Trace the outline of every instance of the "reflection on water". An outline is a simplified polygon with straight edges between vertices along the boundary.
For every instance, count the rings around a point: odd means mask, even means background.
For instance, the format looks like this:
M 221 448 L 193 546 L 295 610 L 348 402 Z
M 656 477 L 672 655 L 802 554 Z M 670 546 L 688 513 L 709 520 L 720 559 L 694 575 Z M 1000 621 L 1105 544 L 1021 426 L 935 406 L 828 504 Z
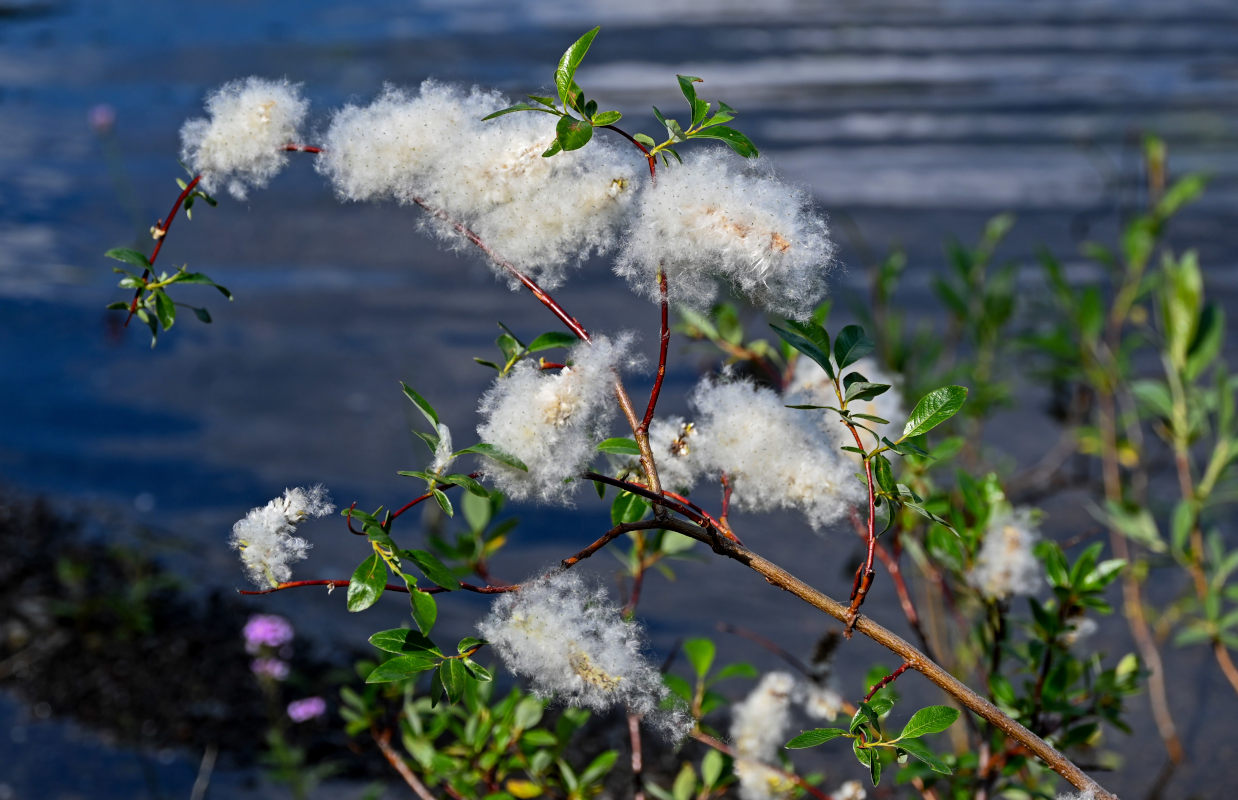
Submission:
M 901 242 L 911 256 L 910 286 L 925 285 L 947 235 L 970 239 L 993 213 L 1013 209 L 1020 217 L 1005 254 L 1024 259 L 1045 243 L 1070 260 L 1083 237 L 1112 237 L 1117 213 L 1138 201 L 1137 141 L 1146 130 L 1169 138 L 1172 169 L 1211 172 L 1209 194 L 1175 228 L 1178 242 L 1200 248 L 1204 264 L 1232 296 L 1238 239 L 1238 7 L 1220 1 L 1002 4 L 972 0 L 865 3 L 775 2 L 426 2 L 153 4 L 122 1 L 39 5 L 40 13 L 7 13 L 28 4 L 0 3 L 0 353 L 8 377 L 0 397 L 0 478 L 67 501 L 130 507 L 135 518 L 174 532 L 167 555 L 206 586 L 234 586 L 241 577 L 223 543 L 230 521 L 288 485 L 324 480 L 340 500 L 372 505 L 400 500 L 409 488 L 393 475 L 420 456 L 397 378 L 440 400 L 480 394 L 489 376 L 470 359 L 489 350 L 498 319 L 528 336 L 553 327 L 543 310 L 501 288 L 480 264 L 435 251 L 418 233 L 412 211 L 389 207 L 339 207 L 307 165 L 295 165 L 268 191 L 178 223 L 165 258 L 206 271 L 238 293 L 235 304 L 210 303 L 217 324 L 181 323 L 153 354 L 139 331 L 116 332 L 100 307 L 117 296 L 101 251 L 143 233 L 173 198 L 178 127 L 214 85 L 252 72 L 304 81 L 321 121 L 329 107 L 374 96 L 385 79 L 412 85 L 429 76 L 498 86 L 515 94 L 543 87 L 564 44 L 589 25 L 605 25 L 581 79 L 651 133 L 647 103 L 675 107 L 674 71 L 705 76 L 707 93 L 740 108 L 746 129 L 783 172 L 812 187 L 845 237 L 841 294 L 862 284 L 865 252 Z M 701 607 L 756 625 L 779 618 L 779 638 L 813 637 L 821 624 L 778 597 L 756 596 L 741 610 L 730 601 L 734 585 L 757 588 L 741 569 L 715 565 L 647 590 L 656 641 L 666 648 Z M 590 264 L 570 282 L 561 299 L 599 331 L 656 324 L 651 307 L 634 306 L 603 264 Z M 599 513 L 534 511 L 523 522 L 510 578 L 547 562 L 601 524 Z M 836 549 L 789 526 L 755 545 L 777 558 L 836 566 L 811 571 L 819 582 L 845 583 Z M 341 574 L 354 557 L 349 538 L 324 525 L 306 572 Z M 275 599 L 272 606 L 321 617 L 326 632 L 357 631 L 335 600 L 317 595 Z M 1129 766 L 1112 787 L 1140 787 L 1160 762 L 1158 742 L 1119 743 Z M 1227 736 L 1212 735 L 1198 695 L 1184 694 L 1185 718 L 1197 714 L 1201 761 L 1223 757 Z M 680 393 L 692 383 L 697 357 L 676 349 L 669 390 Z M 470 404 L 443 402 L 445 421 L 460 432 L 475 425 Z M 88 124 L 88 111 L 101 103 L 115 110 L 115 124 L 103 139 Z M 1185 772 L 1178 789 L 1217 790 L 1226 778 Z M 1036 435 L 1012 444 L 1037 454 Z M 478 608 L 453 611 L 462 626 Z M 867 648 L 857 663 L 880 657 Z

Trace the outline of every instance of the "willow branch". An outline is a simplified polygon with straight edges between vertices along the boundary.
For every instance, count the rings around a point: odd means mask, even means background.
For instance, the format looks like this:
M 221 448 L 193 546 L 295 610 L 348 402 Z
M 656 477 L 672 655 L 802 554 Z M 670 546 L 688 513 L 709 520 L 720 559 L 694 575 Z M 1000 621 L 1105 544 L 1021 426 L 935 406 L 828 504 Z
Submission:
M 964 684 L 911 644 L 862 613 L 852 618 L 849 607 L 810 586 L 784 569 L 743 546 L 724 538 L 713 535 L 697 526 L 675 520 L 663 522 L 665 528 L 687 535 L 711 546 L 715 553 L 742 563 L 759 574 L 769 583 L 791 593 L 805 602 L 859 632 L 902 658 L 908 668 L 916 670 L 967 708 L 1025 747 L 1052 769 L 1080 790 L 1093 792 L 1097 800 L 1116 800 L 1115 796 L 1090 777 L 1055 748 Z
M 421 800 L 437 800 L 434 796 L 413 772 L 405 761 L 395 749 L 390 745 L 391 731 L 387 729 L 381 732 L 371 729 L 371 736 L 388 762 Z

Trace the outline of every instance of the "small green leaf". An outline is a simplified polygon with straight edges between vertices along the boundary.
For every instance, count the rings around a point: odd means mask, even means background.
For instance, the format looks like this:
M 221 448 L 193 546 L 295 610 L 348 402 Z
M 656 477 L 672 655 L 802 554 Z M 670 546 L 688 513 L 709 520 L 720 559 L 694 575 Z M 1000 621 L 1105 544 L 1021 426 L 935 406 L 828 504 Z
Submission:
M 921 709 L 914 713 L 899 735 L 899 739 L 914 738 L 943 731 L 950 727 L 959 717 L 959 710 L 948 706 L 930 706 Z
M 904 428 L 903 438 L 918 436 L 930 430 L 950 418 L 961 409 L 968 395 L 968 389 L 961 386 L 947 386 L 932 391 L 922 397 L 913 410 Z
M 215 282 L 203 273 L 180 272 L 175 278 L 175 283 L 182 283 L 206 285 L 212 286 L 216 289 L 230 301 L 234 299 L 232 293 L 225 287 Z
M 875 348 L 875 344 L 865 333 L 862 327 L 855 325 L 847 325 L 838 334 L 834 343 L 834 356 L 839 369 L 843 369 L 873 352 Z
M 698 678 L 703 679 L 709 671 L 712 665 L 716 650 L 714 643 L 706 638 L 694 638 L 684 641 L 682 647 Z
M 867 767 L 870 772 L 870 777 L 874 786 L 878 786 L 880 778 L 882 766 L 880 756 L 874 749 L 862 747 L 858 738 L 853 740 L 853 752 L 859 763 Z
M 375 633 L 369 637 L 369 641 L 372 645 L 383 651 L 397 654 L 404 654 L 424 651 L 441 655 L 441 652 L 433 642 L 420 633 L 407 628 L 397 628 Z
M 759 156 L 759 151 L 751 141 L 743 134 L 732 128 L 720 125 L 714 125 L 692 133 L 689 138 L 696 139 L 714 139 L 723 141 L 739 155 L 745 158 L 754 158 Z
M 619 755 L 616 750 L 607 750 L 597 756 L 582 772 L 580 776 L 581 786 L 593 784 L 601 780 L 613 767 Z
M 931 752 L 926 745 L 917 738 L 911 738 L 898 741 L 898 748 L 926 764 L 934 771 L 941 774 L 952 774 L 952 769 Z
M 400 384 L 404 393 L 413 403 L 428 421 L 436 428 L 439 424 L 439 418 L 434 408 L 428 401 L 409 386 L 401 381 Z
M 436 487 L 431 490 L 434 498 L 443 512 L 449 517 L 454 517 L 454 510 L 450 500 L 444 492 Z
M 372 553 L 357 567 L 352 576 L 347 591 L 347 609 L 351 612 L 358 612 L 370 607 L 380 598 L 384 590 L 388 574 L 386 563 L 376 553 Z
M 592 29 L 584 34 L 565 51 L 555 71 L 554 78 L 560 101 L 567 105 L 574 82 L 574 76 L 595 37 L 600 30 L 600 26 Z
M 593 126 L 602 126 L 611 125 L 617 122 L 622 118 L 622 114 L 618 111 L 606 111 L 595 114 L 591 119 Z
M 487 115 L 482 118 L 482 122 L 488 120 L 510 113 L 522 111 L 535 111 L 553 114 L 559 113 L 541 106 L 523 102 L 518 103 Z
M 829 335 L 822 326 L 801 323 L 793 320 L 786 320 L 787 330 L 771 324 L 771 326 L 786 343 L 816 361 L 831 379 L 835 379 L 835 373 L 830 357 L 830 348 Z
M 462 474 L 450 474 L 440 476 L 439 479 L 443 482 L 460 486 L 465 489 L 471 494 L 481 498 L 489 498 L 489 491 L 479 482 L 468 475 Z
M 652 137 L 642 133 L 637 133 L 632 136 L 636 141 L 644 145 L 648 148 L 656 147 L 656 143 Z
M 169 296 L 161 289 L 157 289 L 152 292 L 155 302 L 155 312 L 161 326 L 165 331 L 171 328 L 175 322 L 176 312 L 175 305 Z
M 210 313 L 206 308 L 191 307 L 196 317 L 203 323 L 210 324 L 212 320 Z
M 548 148 L 540 155 L 544 158 L 548 158 L 553 156 L 562 151 L 562 147 L 557 137 Z
M 467 670 L 459 659 L 450 659 L 442 661 L 439 665 L 438 675 L 449 703 L 454 703 L 462 697 L 466 685 L 470 678 Z
M 105 257 L 111 258 L 144 269 L 149 269 L 151 265 L 147 257 L 139 251 L 127 248 L 113 248 L 104 253 Z
M 408 679 L 422 673 L 433 669 L 441 663 L 441 658 L 428 652 L 422 652 L 408 655 L 397 656 L 386 661 L 376 667 L 366 678 L 366 684 L 390 682 Z
M 457 653 L 463 655 L 483 645 L 487 644 L 486 640 L 473 637 L 465 637 L 458 642 Z
M 447 590 L 457 590 L 460 586 L 459 580 L 436 556 L 425 550 L 412 549 L 401 551 L 401 555 L 414 561 L 419 569 L 430 581 Z
M 820 728 L 802 732 L 784 745 L 788 749 L 800 749 L 814 747 L 839 737 L 850 735 L 845 729 L 837 728 Z
M 649 502 L 642 497 L 628 492 L 621 492 L 612 503 L 611 516 L 614 525 L 636 522 L 642 519 L 650 508 Z
M 591 139 L 593 135 L 593 126 L 588 122 L 569 116 L 562 116 L 556 125 L 556 140 L 564 151 L 573 151 L 584 147 Z
M 638 445 L 633 439 L 626 437 L 618 437 L 605 439 L 597 445 L 597 450 L 604 453 L 629 456 L 640 456 L 640 451 Z
M 437 619 L 437 604 L 433 595 L 418 590 L 411 586 L 410 597 L 413 618 L 422 634 L 429 635 Z
M 456 452 L 452 455 L 458 456 L 471 453 L 481 455 L 508 466 L 527 472 L 528 468 L 521 460 L 504 452 L 498 448 L 488 443 L 480 443 Z
M 536 337 L 527 347 L 527 351 L 531 353 L 554 348 L 570 348 L 578 343 L 579 339 L 572 334 L 564 332 L 547 332 Z
M 721 753 L 712 749 L 707 751 L 702 760 L 701 767 L 701 771 L 702 781 L 706 788 L 712 788 L 717 784 L 722 775 L 725 765 L 725 760 Z

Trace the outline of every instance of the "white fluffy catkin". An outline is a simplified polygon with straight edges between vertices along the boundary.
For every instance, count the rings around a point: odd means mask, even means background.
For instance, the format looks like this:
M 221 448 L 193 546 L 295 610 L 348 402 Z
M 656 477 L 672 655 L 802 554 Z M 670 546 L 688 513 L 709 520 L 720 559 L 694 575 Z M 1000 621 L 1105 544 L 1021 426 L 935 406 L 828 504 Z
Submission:
M 781 397 L 771 390 L 740 381 L 725 384 L 706 379 L 695 391 L 690 402 L 699 411 L 692 441 L 702 462 L 713 477 L 726 472 L 732 487 L 732 501 L 736 508 L 755 511 L 792 508 L 802 511 L 814 527 L 821 528 L 839 519 L 847 510 L 864 499 L 864 486 L 855 478 L 854 464 L 844 459 L 805 411 L 786 408 Z
M 983 542 L 975 563 L 968 575 L 968 582 L 990 600 L 1000 600 L 1015 595 L 1033 595 L 1044 583 L 1043 568 L 1033 552 L 1033 547 L 1040 537 L 1037 526 L 1029 509 L 1016 509 L 1010 512 L 997 514 L 989 521 Z
M 596 335 L 592 344 L 582 342 L 568 352 L 568 368 L 547 372 L 528 359 L 519 363 L 504 377 L 498 378 L 481 400 L 480 411 L 485 421 L 477 428 L 480 439 L 521 460 L 529 469 L 525 471 L 491 461 L 486 464 L 486 476 L 515 501 L 533 496 L 543 500 L 565 500 L 574 484 L 564 482 L 580 473 L 596 455 L 596 444 L 605 438 L 607 426 L 614 413 L 612 398 L 615 370 L 623 366 L 633 337 L 625 334 L 616 340 Z
M 297 527 L 310 517 L 321 517 L 334 512 L 335 508 L 323 486 L 317 485 L 308 489 L 296 488 L 286 489 L 283 495 L 268 502 L 265 506 L 253 508 L 233 526 L 229 544 L 240 552 L 242 562 L 251 580 L 260 587 L 267 589 L 291 578 L 291 563 L 307 558 L 310 542 L 294 535 Z
M 493 646 L 509 671 L 528 680 L 534 692 L 543 697 L 552 697 L 568 705 L 604 711 L 619 704 L 632 713 L 644 715 L 645 720 L 669 739 L 676 742 L 689 733 L 694 723 L 682 710 L 665 711 L 658 706 L 669 695 L 657 667 L 645 656 L 645 643 L 641 626 L 625 620 L 604 589 L 588 587 L 578 574 L 561 569 L 523 583 L 519 590 L 497 596 L 489 615 L 478 624 L 478 631 Z
M 765 674 L 749 696 L 733 707 L 730 734 L 736 757 L 735 770 L 740 786 L 740 795 L 743 800 L 767 800 L 785 796 L 794 788 L 794 784 L 778 771 L 767 765 L 776 762 L 777 755 L 788 739 L 791 703 L 798 690 L 794 677 L 784 672 L 772 672 Z
M 671 301 L 706 309 L 716 296 L 716 280 L 721 279 L 769 312 L 805 320 L 826 294 L 825 277 L 833 263 L 835 251 L 824 219 L 814 211 L 808 194 L 773 177 L 769 172 L 719 150 L 699 151 L 659 172 L 656 184 L 647 186 L 641 193 L 638 210 L 616 263 L 616 272 L 629 281 L 635 291 L 659 301 L 658 268 L 667 272 Z
M 405 204 L 420 200 L 473 230 L 498 257 L 508 260 L 548 289 L 562 283 L 567 267 L 581 262 L 591 253 L 608 251 L 634 197 L 640 161 L 606 141 L 593 142 L 582 150 L 541 157 L 554 139 L 554 119 L 545 113 L 519 112 L 484 121 L 483 117 L 510 104 L 501 94 L 475 88 L 469 91 L 427 80 L 416 93 L 389 86 L 368 106 L 349 105 L 336 112 L 323 138 L 325 150 L 316 163 L 344 200 L 394 199 Z M 432 217 L 432 229 L 454 244 L 462 241 L 456 228 Z
M 181 129 L 181 159 L 195 172 L 202 176 L 201 187 L 209 193 L 225 188 L 237 199 L 244 199 L 250 187 L 263 188 L 287 163 L 287 153 L 282 149 L 285 145 L 299 143 L 299 128 L 308 110 L 308 102 L 300 96 L 300 84 L 251 77 L 225 84 L 210 94 L 205 102 L 209 117 L 188 120 Z

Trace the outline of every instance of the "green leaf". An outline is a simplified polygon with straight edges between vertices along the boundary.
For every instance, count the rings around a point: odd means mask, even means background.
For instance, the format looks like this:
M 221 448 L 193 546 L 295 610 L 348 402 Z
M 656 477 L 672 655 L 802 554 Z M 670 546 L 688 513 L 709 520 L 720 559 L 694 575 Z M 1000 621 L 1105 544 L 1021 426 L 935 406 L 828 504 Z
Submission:
M 380 598 L 384 590 L 388 574 L 386 563 L 376 553 L 372 553 L 355 570 L 348 585 L 346 605 L 349 612 L 358 612 L 370 607 Z
M 593 126 L 601 126 L 612 125 L 617 122 L 622 118 L 622 114 L 618 111 L 606 111 L 595 114 L 591 119 Z
M 786 320 L 787 330 L 771 324 L 771 326 L 787 344 L 811 358 L 821 366 L 831 380 L 835 380 L 835 372 L 830 359 L 830 348 L 829 335 L 822 326 L 801 323 L 793 320 Z
M 450 500 L 444 492 L 435 486 L 431 491 L 434 498 L 444 513 L 449 517 L 454 517 L 454 510 Z
M 573 151 L 584 147 L 591 139 L 593 135 L 593 126 L 588 122 L 569 116 L 562 116 L 556 125 L 556 140 L 564 151 Z
M 557 137 L 548 148 L 541 155 L 541 157 L 546 158 L 551 157 L 562 151 L 562 147 Z
M 611 511 L 612 523 L 616 525 L 640 521 L 650 509 L 650 503 L 642 497 L 628 492 L 621 492 L 613 501 Z
M 527 472 L 528 468 L 521 460 L 504 452 L 498 448 L 488 443 L 480 443 L 458 451 L 452 455 L 458 456 L 471 453 L 481 455 L 514 468 Z
M 458 642 L 457 653 L 463 655 L 470 651 L 474 650 L 478 647 L 487 644 L 486 640 L 481 639 L 474 637 L 465 637 Z
M 968 389 L 961 386 L 947 386 L 932 391 L 922 397 L 913 410 L 905 426 L 902 438 L 918 436 L 930 430 L 950 418 L 961 409 L 968 395 Z
M 175 283 L 183 283 L 209 285 L 214 287 L 230 301 L 234 299 L 232 293 L 225 287 L 215 282 L 203 273 L 199 273 L 181 272 L 176 276 Z
M 959 710 L 948 706 L 930 706 L 921 709 L 914 713 L 899 735 L 898 739 L 913 738 L 943 731 L 950 727 L 959 717 Z
M 891 387 L 887 384 L 873 383 L 861 380 L 856 380 L 847 385 L 844 397 L 847 402 L 871 400 L 887 392 Z
M 139 251 L 127 248 L 113 248 L 104 253 L 105 257 L 111 258 L 138 267 L 145 269 L 149 269 L 151 265 L 147 257 Z
M 175 305 L 169 296 L 161 289 L 157 289 L 152 292 L 155 302 L 155 312 L 161 326 L 164 330 L 170 329 L 173 325 L 175 321 L 176 313 Z
M 701 767 L 701 775 L 705 788 L 712 788 L 717 784 L 722 775 L 725 765 L 725 760 L 721 753 L 712 749 L 707 751 L 702 760 Z
M 449 703 L 455 703 L 462 697 L 470 677 L 466 668 L 459 659 L 446 659 L 439 664 L 438 675 Z
M 1223 308 L 1214 304 L 1206 304 L 1202 310 L 1194 339 L 1188 350 L 1185 374 L 1189 380 L 1195 380 L 1215 359 L 1221 350 L 1225 332 L 1225 320 Z
M 400 384 L 404 393 L 430 423 L 436 428 L 439 424 L 439 418 L 434 408 L 428 401 L 409 386 L 401 381 Z
M 480 482 L 466 474 L 449 474 L 438 477 L 443 482 L 460 486 L 465 489 L 471 494 L 481 498 L 489 499 L 490 493 Z
M 685 641 L 682 646 L 687 657 L 698 677 L 703 679 L 711 668 L 715 655 L 716 649 L 714 643 L 706 638 L 692 638 Z
M 862 327 L 855 325 L 847 325 L 838 334 L 834 343 L 834 355 L 837 366 L 841 370 L 870 354 L 875 350 L 875 344 L 865 333 Z
M 871 779 L 874 786 L 878 786 L 881 774 L 882 764 L 879 754 L 874 749 L 862 747 L 858 739 L 853 740 L 853 752 L 859 763 L 865 766 L 869 769 Z
M 710 127 L 722 124 L 735 118 L 739 113 L 722 101 L 718 101 L 719 111 L 703 123 L 703 127 Z
M 714 139 L 723 141 L 739 155 L 745 158 L 754 158 L 759 156 L 759 151 L 755 146 L 745 135 L 730 127 L 719 125 L 714 125 L 695 132 L 688 137 L 694 139 Z
M 212 320 L 210 313 L 206 308 L 192 307 L 191 308 L 196 317 L 203 323 L 210 324 Z
M 398 656 L 388 660 L 377 666 L 366 678 L 366 684 L 390 682 L 408 679 L 437 667 L 443 661 L 440 657 L 428 652 L 423 652 L 414 654 Z
M 437 604 L 433 595 L 418 590 L 411 586 L 410 597 L 413 619 L 423 635 L 429 635 L 437 619 Z
M 458 589 L 460 585 L 458 578 L 434 555 L 428 551 L 416 549 L 401 550 L 401 556 L 413 560 L 421 572 L 431 581 L 441 587 L 450 591 Z
M 649 148 L 655 147 L 657 144 L 652 137 L 642 133 L 633 134 L 633 139 Z
M 574 76 L 595 37 L 600 30 L 600 26 L 592 29 L 584 34 L 565 51 L 555 71 L 554 78 L 556 87 L 560 101 L 567 105 L 574 82 Z
M 626 437 L 617 437 L 604 440 L 597 445 L 597 450 L 604 453 L 629 456 L 640 456 L 640 451 L 638 445 L 633 439 Z
M 887 458 L 883 455 L 878 455 L 872 459 L 874 478 L 882 492 L 897 496 L 897 486 L 893 476 L 891 464 Z
M 557 114 L 558 112 L 541 106 L 523 102 L 518 103 L 487 115 L 482 118 L 482 122 L 488 120 L 510 113 L 522 111 L 535 111 L 553 114 Z
M 684 762 L 681 767 L 673 782 L 671 793 L 672 800 L 691 800 L 696 786 L 696 777 L 695 772 L 691 763 Z
M 375 647 L 386 652 L 398 654 L 405 654 L 425 651 L 441 656 L 441 652 L 433 642 L 420 633 L 407 628 L 397 628 L 375 633 L 369 637 L 369 642 Z
M 740 677 L 747 678 L 755 678 L 759 673 L 753 665 L 744 662 L 740 662 L 727 665 L 719 670 L 713 677 L 709 683 L 713 684 L 728 678 Z
M 544 333 L 536 337 L 527 347 L 527 351 L 531 353 L 554 348 L 570 348 L 579 342 L 578 338 L 572 334 L 558 331 Z
M 898 748 L 926 764 L 934 771 L 941 774 L 952 774 L 952 769 L 943 762 L 924 745 L 919 739 L 913 738 L 898 741 Z
M 839 728 L 820 728 L 802 732 L 784 745 L 788 749 L 800 749 L 814 747 L 839 737 L 849 735 L 847 730 Z
M 472 531 L 477 532 L 484 531 L 492 516 L 493 511 L 489 496 L 483 501 L 479 495 L 469 494 L 462 501 L 463 510 L 465 519 Z
M 599 755 L 581 772 L 580 779 L 581 785 L 588 785 L 596 783 L 611 771 L 619 755 L 616 750 L 607 750 Z

